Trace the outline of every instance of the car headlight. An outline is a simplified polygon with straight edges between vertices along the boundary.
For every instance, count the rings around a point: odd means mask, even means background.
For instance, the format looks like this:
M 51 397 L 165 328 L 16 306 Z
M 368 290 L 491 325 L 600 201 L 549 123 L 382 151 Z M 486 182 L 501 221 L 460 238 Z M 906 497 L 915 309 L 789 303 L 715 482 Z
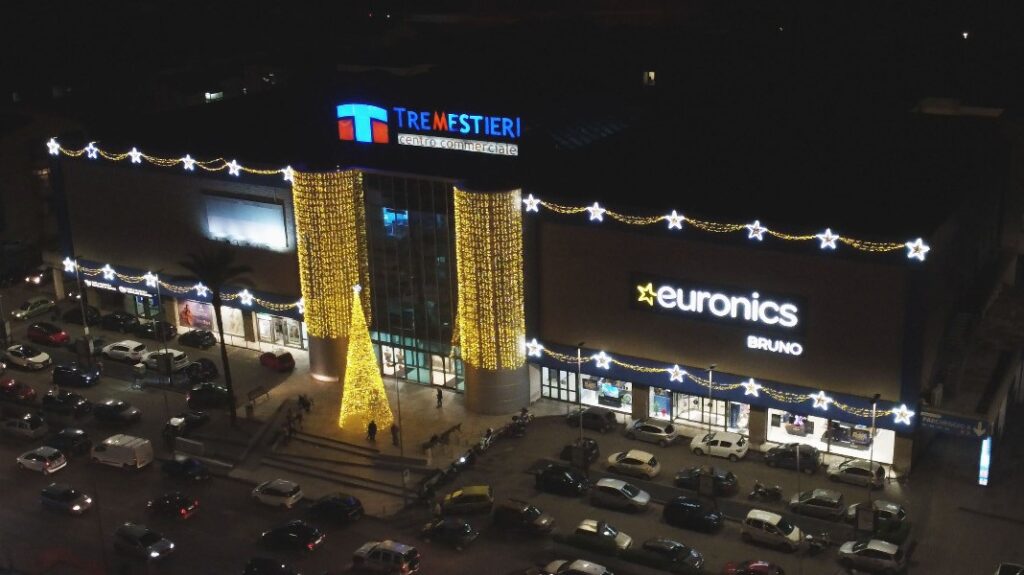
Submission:
M 151 551 L 148 555 L 152 558 L 156 558 L 160 555 L 158 551 Z

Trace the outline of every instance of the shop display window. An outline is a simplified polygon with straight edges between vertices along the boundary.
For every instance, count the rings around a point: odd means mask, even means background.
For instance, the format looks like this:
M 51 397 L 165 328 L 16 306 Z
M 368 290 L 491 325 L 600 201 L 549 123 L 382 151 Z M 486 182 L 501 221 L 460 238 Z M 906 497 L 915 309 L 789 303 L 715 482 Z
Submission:
M 586 405 L 599 405 L 610 409 L 627 413 L 631 413 L 632 407 L 632 384 L 628 382 L 613 380 L 606 378 L 593 378 L 584 374 L 582 380 L 582 389 L 581 402 Z
M 672 413 L 672 394 L 671 390 L 652 387 L 650 389 L 649 417 L 658 418 L 656 419 L 670 420 Z
M 895 431 L 884 429 L 876 429 L 873 440 L 869 427 L 815 416 L 793 413 L 775 409 L 769 409 L 767 437 L 768 441 L 778 443 L 800 443 L 813 446 L 824 452 L 862 459 L 872 459 L 877 462 L 892 464 L 895 442 Z

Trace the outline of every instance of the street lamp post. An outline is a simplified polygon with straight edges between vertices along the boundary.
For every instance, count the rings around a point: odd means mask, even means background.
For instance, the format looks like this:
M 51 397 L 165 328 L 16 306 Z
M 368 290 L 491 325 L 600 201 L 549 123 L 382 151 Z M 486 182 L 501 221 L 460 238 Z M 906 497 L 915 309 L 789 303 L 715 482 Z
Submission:
M 86 310 L 87 298 L 82 283 L 80 275 L 79 256 L 76 255 L 74 263 L 75 267 L 76 280 L 78 288 L 80 308 L 84 332 L 84 336 L 87 344 L 87 349 L 88 363 L 91 367 L 92 361 L 93 347 Z
M 580 444 L 582 447 L 583 435 L 583 427 L 582 388 L 581 372 L 582 360 L 582 346 L 586 343 L 581 341 L 577 345 L 577 394 L 578 410 L 579 436 Z
M 709 435 L 712 431 L 713 399 L 712 400 L 713 384 L 713 371 L 717 368 L 717 364 L 711 364 L 708 369 L 708 429 Z M 711 449 L 708 447 L 707 452 L 710 462 L 711 454 Z
M 874 465 L 873 455 L 876 430 L 876 426 L 877 404 L 880 398 L 880 394 L 875 394 L 872 399 L 871 422 L 869 456 L 869 471 L 871 474 L 871 478 L 868 483 L 868 497 L 869 509 L 873 510 L 873 497 L 872 493 L 873 489 L 874 473 L 873 469 Z

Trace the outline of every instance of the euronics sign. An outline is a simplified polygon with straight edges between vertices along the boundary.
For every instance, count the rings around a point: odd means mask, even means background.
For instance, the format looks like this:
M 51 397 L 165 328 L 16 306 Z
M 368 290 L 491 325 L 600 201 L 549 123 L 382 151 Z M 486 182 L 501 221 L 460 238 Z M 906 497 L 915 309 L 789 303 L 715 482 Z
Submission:
M 389 110 L 369 104 L 347 103 L 336 106 L 339 140 L 366 143 L 387 144 L 393 141 L 401 145 L 464 151 L 509 156 L 518 156 L 518 141 L 521 135 L 521 119 L 517 117 L 498 116 L 437 109 L 426 110 L 395 106 Z M 396 137 L 390 138 L 392 130 Z

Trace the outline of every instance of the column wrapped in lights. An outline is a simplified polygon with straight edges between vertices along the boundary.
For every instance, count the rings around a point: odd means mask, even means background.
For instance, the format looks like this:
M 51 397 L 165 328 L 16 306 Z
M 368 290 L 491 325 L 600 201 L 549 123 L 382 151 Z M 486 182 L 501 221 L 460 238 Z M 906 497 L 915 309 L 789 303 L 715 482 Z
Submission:
M 467 369 L 466 378 L 467 406 L 474 411 L 493 413 L 509 412 L 524 406 L 528 400 L 529 389 L 525 374 L 525 335 L 523 269 L 523 248 L 521 199 L 519 190 L 481 193 L 454 189 L 454 202 L 456 245 L 456 260 L 458 279 L 457 325 L 461 355 Z
M 341 356 L 331 362 L 331 355 L 340 353 L 340 345 L 348 335 L 352 302 L 360 296 L 365 317 L 369 319 L 369 280 L 364 197 L 361 173 L 354 171 L 323 173 L 307 173 L 295 171 L 293 175 L 293 193 L 300 278 L 307 328 L 313 345 L 324 345 L 323 353 L 311 353 L 311 372 L 320 379 L 338 379 Z M 358 297 L 353 294 L 352 285 L 365 286 Z M 316 358 L 322 358 L 320 365 L 316 365 Z

